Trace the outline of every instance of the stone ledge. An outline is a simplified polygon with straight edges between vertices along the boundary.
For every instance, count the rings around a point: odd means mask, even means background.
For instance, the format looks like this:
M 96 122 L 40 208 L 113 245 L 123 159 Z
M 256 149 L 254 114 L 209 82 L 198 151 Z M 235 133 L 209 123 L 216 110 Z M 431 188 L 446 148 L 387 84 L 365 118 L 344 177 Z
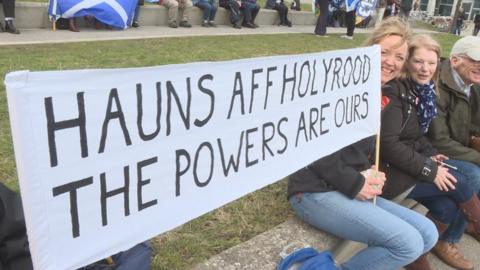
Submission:
M 341 239 L 325 232 L 319 230 L 309 225 L 295 217 L 251 239 L 214 256 L 205 262 L 197 265 L 192 269 L 197 270 L 275 270 L 280 259 L 279 255 L 286 246 L 293 244 L 298 247 L 301 244 L 310 246 L 320 251 L 327 250 L 331 250 L 335 256 L 336 261 L 343 262 L 348 259 L 359 250 L 365 247 L 362 243 Z M 404 193 L 402 198 L 397 198 L 397 200 L 402 200 L 402 205 L 424 214 L 426 209 L 414 201 L 409 199 L 403 199 L 407 193 Z
M 23 2 L 16 2 L 16 26 L 21 29 L 47 28 L 51 28 L 52 24 L 49 20 L 47 3 Z M 140 25 L 149 26 L 166 26 L 168 20 L 166 7 L 158 5 L 147 5 L 141 7 L 140 14 Z M 295 11 L 289 12 L 289 18 L 294 25 L 314 25 L 316 22 L 316 18 L 311 12 Z M 260 25 L 272 25 L 279 22 L 278 13 L 274 10 L 266 9 L 262 8 L 257 16 L 256 23 Z M 216 17 L 216 23 L 219 25 L 230 25 L 229 17 L 229 13 L 226 9 L 219 7 Z M 198 8 L 194 6 L 191 15 L 191 23 L 194 25 L 200 25 L 202 20 L 202 11 Z M 0 12 L 0 19 L 3 20 L 3 12 Z M 79 25 L 82 26 L 82 21 Z M 1 5 L 0 10 L 2 10 Z

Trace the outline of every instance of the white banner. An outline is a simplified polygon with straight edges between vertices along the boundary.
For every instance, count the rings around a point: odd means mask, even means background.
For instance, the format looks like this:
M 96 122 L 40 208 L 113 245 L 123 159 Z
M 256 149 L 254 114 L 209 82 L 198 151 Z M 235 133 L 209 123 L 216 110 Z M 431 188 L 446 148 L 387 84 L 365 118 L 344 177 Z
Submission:
M 5 79 L 17 166 L 31 249 L 35 269 L 74 269 L 133 246 L 280 179 L 327 154 L 377 132 L 380 118 L 380 60 L 379 46 L 311 54 L 258 58 L 219 62 L 207 62 L 143 68 L 38 72 L 20 71 L 7 74 Z

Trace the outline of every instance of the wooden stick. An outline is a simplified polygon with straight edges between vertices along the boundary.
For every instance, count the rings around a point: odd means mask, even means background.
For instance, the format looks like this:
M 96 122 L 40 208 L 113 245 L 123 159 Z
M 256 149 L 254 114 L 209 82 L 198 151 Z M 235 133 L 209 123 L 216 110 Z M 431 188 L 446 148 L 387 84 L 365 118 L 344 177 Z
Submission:
M 376 171 L 378 174 L 379 166 L 379 162 L 380 152 L 379 154 L 380 148 L 380 130 L 379 130 L 376 136 L 375 154 L 375 161 Z M 377 196 L 375 195 L 373 199 L 373 204 L 376 205 L 376 200 Z

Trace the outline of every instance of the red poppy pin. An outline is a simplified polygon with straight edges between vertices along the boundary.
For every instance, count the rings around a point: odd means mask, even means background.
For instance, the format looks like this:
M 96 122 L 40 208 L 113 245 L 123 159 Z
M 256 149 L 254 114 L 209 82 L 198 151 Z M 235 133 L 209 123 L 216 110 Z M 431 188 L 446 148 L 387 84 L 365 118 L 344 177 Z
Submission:
M 381 101 L 381 110 L 383 111 L 385 107 L 389 104 L 390 100 L 387 96 L 382 96 Z

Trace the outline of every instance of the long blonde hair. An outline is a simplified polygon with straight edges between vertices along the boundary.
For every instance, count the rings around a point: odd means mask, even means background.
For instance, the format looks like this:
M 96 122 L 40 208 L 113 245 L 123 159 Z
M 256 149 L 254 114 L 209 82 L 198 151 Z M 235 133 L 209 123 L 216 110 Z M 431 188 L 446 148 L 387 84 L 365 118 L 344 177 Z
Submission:
M 373 31 L 367 40 L 366 39 L 365 45 L 369 46 L 380 43 L 384 39 L 389 36 L 393 35 L 400 36 L 403 42 L 397 46 L 401 46 L 405 42 L 409 43 L 412 35 L 412 32 L 408 23 L 402 19 L 396 16 L 392 16 L 382 21 Z

